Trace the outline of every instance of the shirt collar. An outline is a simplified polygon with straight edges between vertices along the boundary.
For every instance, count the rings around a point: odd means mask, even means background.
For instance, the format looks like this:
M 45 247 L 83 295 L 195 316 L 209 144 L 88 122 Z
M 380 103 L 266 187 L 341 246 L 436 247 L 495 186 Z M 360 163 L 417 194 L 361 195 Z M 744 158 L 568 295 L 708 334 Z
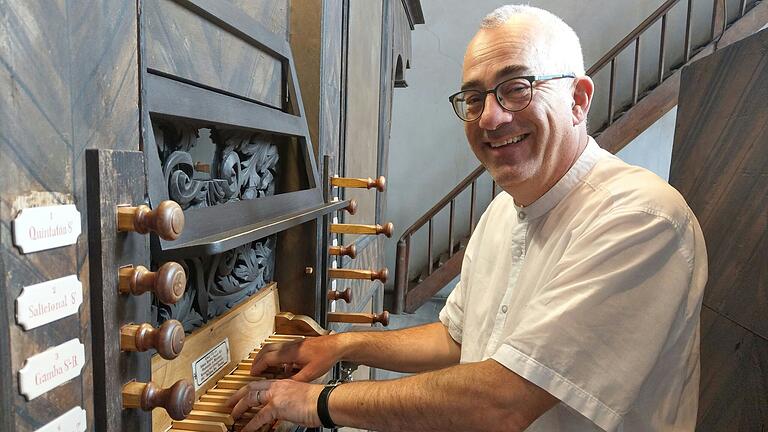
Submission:
M 594 166 L 599 160 L 608 155 L 606 151 L 600 148 L 590 135 L 588 143 L 582 153 L 576 161 L 561 179 L 550 189 L 545 194 L 529 205 L 524 207 L 514 204 L 517 214 L 518 221 L 523 221 L 537 218 L 547 213 L 559 203 L 584 177 Z

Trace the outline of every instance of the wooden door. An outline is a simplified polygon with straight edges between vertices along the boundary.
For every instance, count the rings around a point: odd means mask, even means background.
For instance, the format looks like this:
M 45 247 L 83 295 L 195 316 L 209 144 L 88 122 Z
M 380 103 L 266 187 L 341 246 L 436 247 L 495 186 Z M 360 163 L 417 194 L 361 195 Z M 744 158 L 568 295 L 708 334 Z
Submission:
M 768 279 L 768 126 L 768 37 L 765 30 L 695 63 L 683 70 L 670 176 L 670 183 L 683 194 L 699 220 L 703 230 L 709 258 L 709 277 L 702 310 L 701 343 L 701 381 L 698 429 L 704 431 L 759 431 L 768 427 Z

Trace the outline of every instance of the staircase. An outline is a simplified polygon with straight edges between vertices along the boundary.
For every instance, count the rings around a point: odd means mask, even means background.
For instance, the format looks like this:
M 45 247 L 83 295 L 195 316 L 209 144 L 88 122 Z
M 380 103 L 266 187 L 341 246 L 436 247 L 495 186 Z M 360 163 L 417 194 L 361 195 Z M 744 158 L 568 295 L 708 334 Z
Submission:
M 768 24 L 768 3 L 757 0 L 668 0 L 589 69 L 587 73 L 595 82 L 599 97 L 593 100 L 589 118 L 589 132 L 603 148 L 615 154 L 675 106 L 677 101 L 681 67 L 686 65 L 756 32 Z M 480 213 L 497 193 L 496 185 L 480 165 L 425 214 L 403 233 L 397 244 L 394 292 L 387 295 L 390 310 L 396 313 L 412 313 L 459 274 L 466 245 Z M 425 231 L 427 239 L 425 251 L 416 249 L 423 243 L 413 241 Z M 462 196 L 469 194 L 469 205 L 461 205 Z M 485 181 L 490 184 L 485 193 L 480 190 Z M 461 210 L 460 217 L 455 216 L 457 208 Z

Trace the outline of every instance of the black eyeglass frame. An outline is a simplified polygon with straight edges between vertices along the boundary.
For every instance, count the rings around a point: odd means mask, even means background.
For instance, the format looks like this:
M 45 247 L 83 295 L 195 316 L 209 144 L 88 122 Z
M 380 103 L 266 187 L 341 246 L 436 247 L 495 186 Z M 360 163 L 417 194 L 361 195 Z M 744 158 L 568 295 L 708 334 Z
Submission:
M 454 100 L 458 95 L 469 92 L 476 92 L 482 96 L 484 100 L 489 93 L 493 93 L 496 100 L 500 107 L 506 111 L 511 112 L 518 112 L 523 110 L 529 106 L 532 100 L 534 91 L 534 84 L 535 82 L 567 78 L 577 78 L 576 74 L 571 72 L 566 73 L 542 75 L 532 75 L 512 77 L 501 82 L 493 88 L 484 91 L 480 90 L 463 90 L 450 95 L 448 99 L 456 115 L 464 122 L 472 122 L 477 120 L 482 116 L 485 106 L 484 102 L 482 108 L 476 117 L 468 120 L 462 117 L 459 113 Z M 531 90 L 529 100 L 522 108 L 514 110 L 509 109 L 504 106 L 498 93 L 498 89 L 503 85 L 511 81 L 523 79 L 529 82 Z

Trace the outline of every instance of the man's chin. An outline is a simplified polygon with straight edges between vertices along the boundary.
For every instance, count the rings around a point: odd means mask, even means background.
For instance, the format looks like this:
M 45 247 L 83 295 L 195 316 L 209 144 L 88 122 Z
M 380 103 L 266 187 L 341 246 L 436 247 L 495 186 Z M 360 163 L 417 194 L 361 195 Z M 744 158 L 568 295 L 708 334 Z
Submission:
M 497 185 L 504 190 L 510 193 L 515 189 L 520 187 L 530 177 L 519 171 L 502 170 L 504 171 L 495 172 L 491 171 L 491 175 Z

